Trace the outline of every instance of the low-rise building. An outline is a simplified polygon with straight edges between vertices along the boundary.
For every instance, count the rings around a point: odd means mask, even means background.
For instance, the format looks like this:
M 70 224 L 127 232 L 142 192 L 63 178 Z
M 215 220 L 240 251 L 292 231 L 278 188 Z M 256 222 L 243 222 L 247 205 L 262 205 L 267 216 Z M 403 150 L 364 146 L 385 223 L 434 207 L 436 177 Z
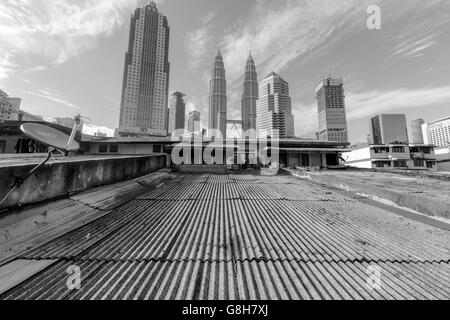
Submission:
M 39 123 L 51 127 L 60 131 L 68 136 L 70 136 L 72 129 L 53 123 L 42 121 L 5 121 L 0 123 L 0 154 L 20 154 L 45 153 L 49 150 L 47 146 L 25 135 L 20 128 L 23 123 Z M 74 139 L 81 144 L 82 136 L 81 132 L 77 132 Z
M 415 170 L 420 170 L 437 171 L 437 163 L 433 145 L 415 144 L 385 144 L 381 145 L 371 144 L 363 144 L 352 147 L 348 152 L 343 154 L 343 158 L 347 166 L 351 167 L 364 168 L 404 169 Z
M 437 170 L 441 172 L 450 172 L 450 146 L 445 146 L 447 147 L 439 147 L 435 149 L 435 153 L 437 162 Z
M 20 98 L 10 97 L 7 93 L 2 90 L 0 90 L 0 122 L 9 121 L 17 121 L 19 117 L 20 107 L 21 103 L 21 99 Z
M 75 121 L 74 118 L 66 117 L 62 118 L 55 118 L 55 123 L 61 126 L 67 127 L 68 128 L 73 129 Z M 81 132 L 83 131 L 83 124 L 81 124 L 78 128 L 77 130 Z
M 43 117 L 41 116 L 32 114 L 25 111 L 20 111 L 19 114 L 18 121 L 28 121 L 43 122 L 45 121 Z

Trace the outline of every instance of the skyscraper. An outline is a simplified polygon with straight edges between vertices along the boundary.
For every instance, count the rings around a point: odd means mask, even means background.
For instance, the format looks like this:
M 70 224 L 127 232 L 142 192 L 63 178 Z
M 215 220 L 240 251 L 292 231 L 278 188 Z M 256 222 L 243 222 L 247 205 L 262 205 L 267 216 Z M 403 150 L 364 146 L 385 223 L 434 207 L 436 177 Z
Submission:
M 252 128 L 256 132 L 256 102 L 258 99 L 258 86 L 257 75 L 255 65 L 251 53 L 250 53 L 246 64 L 243 87 L 243 91 L 241 104 L 242 126 L 242 130 L 244 134 L 244 138 L 249 135 L 245 133 Z M 255 138 L 256 137 L 248 136 L 251 138 Z
M 219 50 L 215 58 L 214 64 L 211 70 L 210 81 L 209 113 L 209 136 L 211 136 L 211 130 L 217 129 L 221 132 L 224 138 L 226 137 L 227 119 L 227 104 L 226 75 L 222 56 Z
M 157 10 L 154 0 L 147 5 L 137 9 L 131 19 L 128 51 L 125 56 L 125 60 L 119 128 L 119 135 L 144 134 L 162 136 L 167 136 L 168 115 L 167 106 L 170 64 L 168 60 L 169 44 L 169 28 L 167 18 Z
M 410 125 L 411 129 L 412 143 L 415 144 L 423 144 L 424 142 L 424 138 L 422 132 L 422 125 L 425 123 L 423 119 L 416 119 L 418 120 L 413 120 Z
M 193 111 L 189 113 L 188 118 L 188 132 L 191 133 L 200 132 L 200 113 L 197 111 Z
M 294 137 L 294 120 L 292 110 L 291 99 L 289 95 L 289 87 L 288 83 L 275 73 L 273 71 L 259 83 L 259 97 L 256 103 L 257 115 L 257 128 L 258 136 L 263 137 L 276 137 L 276 130 L 278 130 L 278 138 L 287 138 Z
M 183 98 L 185 95 L 180 92 L 176 92 L 171 95 L 170 101 L 169 114 L 169 134 L 173 134 L 177 130 L 183 130 L 185 127 L 185 103 Z
M 439 147 L 450 146 L 450 116 L 445 118 L 439 119 L 422 125 L 423 135 L 425 144 L 432 144 Z
M 318 109 L 319 127 L 318 138 L 323 141 L 348 142 L 348 135 L 345 106 L 345 98 L 342 78 L 328 78 L 323 80 L 322 80 L 316 89 L 316 96 Z
M 407 122 L 405 114 L 380 114 L 371 118 L 371 122 L 373 143 L 379 145 L 386 144 L 399 143 L 403 143 L 408 144 L 409 142 L 407 128 Z

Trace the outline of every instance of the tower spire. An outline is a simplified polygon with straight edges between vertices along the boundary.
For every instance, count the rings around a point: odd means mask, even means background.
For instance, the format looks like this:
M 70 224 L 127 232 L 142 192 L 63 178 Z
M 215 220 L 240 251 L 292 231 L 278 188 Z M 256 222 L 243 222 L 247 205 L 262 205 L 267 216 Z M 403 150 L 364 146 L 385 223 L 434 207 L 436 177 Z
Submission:
M 251 54 L 251 50 L 249 50 L 249 54 L 245 68 L 243 88 L 242 98 L 241 105 L 241 114 L 243 123 L 242 128 L 245 137 L 255 138 L 256 130 L 256 102 L 258 98 L 258 85 L 256 68 Z
M 226 80 L 226 76 L 223 59 L 219 47 L 213 66 L 211 70 L 210 85 L 209 117 L 209 127 L 210 131 L 209 135 L 214 134 L 213 130 L 217 130 L 221 132 L 224 138 L 226 135 L 227 111 L 227 99 Z

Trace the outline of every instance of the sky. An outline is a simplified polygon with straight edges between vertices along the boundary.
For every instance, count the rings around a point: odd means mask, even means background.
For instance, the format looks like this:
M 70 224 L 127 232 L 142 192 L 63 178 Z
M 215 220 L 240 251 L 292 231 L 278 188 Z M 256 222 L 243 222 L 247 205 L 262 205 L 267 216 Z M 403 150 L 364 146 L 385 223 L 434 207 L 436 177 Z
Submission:
M 209 72 L 219 47 L 224 58 L 228 85 L 228 118 L 239 120 L 243 77 L 246 59 L 251 49 L 260 81 L 273 70 L 289 82 L 297 137 L 313 138 L 318 128 L 315 88 L 320 80 L 328 76 L 343 77 L 350 139 L 353 143 L 367 141 L 370 116 L 379 113 L 406 113 L 408 121 L 420 118 L 430 121 L 450 115 L 450 0 L 338 0 L 158 0 L 157 7 L 168 19 L 170 27 L 170 47 L 169 60 L 171 64 L 169 92 L 181 91 L 186 94 L 187 111 L 198 110 L 202 115 L 203 127 L 207 127 L 209 83 Z M 72 117 L 78 113 L 87 118 L 86 133 L 92 133 L 99 129 L 110 134 L 118 126 L 125 51 L 127 47 L 131 15 L 136 7 L 145 5 L 148 1 L 123 0 L 0 0 L 0 88 L 11 95 L 22 98 L 22 110 L 51 119 L 57 117 Z M 381 10 L 381 29 L 371 30 L 367 27 L 367 7 L 377 5 Z

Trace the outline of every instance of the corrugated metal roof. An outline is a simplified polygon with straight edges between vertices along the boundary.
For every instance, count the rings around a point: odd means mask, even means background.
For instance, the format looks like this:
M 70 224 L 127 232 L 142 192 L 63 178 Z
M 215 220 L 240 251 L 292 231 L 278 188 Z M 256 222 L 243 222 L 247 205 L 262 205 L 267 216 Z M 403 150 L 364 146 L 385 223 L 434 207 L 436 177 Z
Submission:
M 270 149 L 275 150 L 293 152 L 348 152 L 352 150 L 341 148 L 284 148 L 270 147 Z
M 327 262 L 323 263 L 287 261 L 262 262 L 250 261 L 234 264 L 230 262 L 205 262 L 197 261 L 163 262 L 141 262 L 137 261 L 125 262 L 106 262 L 91 261 L 81 262 L 77 265 L 83 270 L 83 281 L 80 290 L 69 291 L 66 285 L 67 279 L 67 270 L 74 262 L 62 261 L 55 264 L 2 298 L 13 299 L 91 299 L 99 300 L 110 299 L 130 300 L 143 299 L 206 299 L 210 300 L 225 299 L 269 299 L 328 299 L 449 299 L 448 263 L 415 263 L 383 262 L 376 264 L 381 270 L 382 288 L 375 290 L 369 288 L 367 282 L 367 269 L 370 265 L 365 262 Z
M 108 215 L 21 255 L 21 259 L 55 259 L 59 261 L 0 297 L 6 299 L 282 299 L 450 299 L 450 232 L 411 221 L 345 196 L 330 189 L 288 177 L 271 177 L 247 175 L 196 175 L 180 174 L 121 206 Z M 81 268 L 83 275 L 82 290 L 69 292 L 66 287 L 67 267 L 75 264 Z M 380 266 L 383 286 L 378 291 L 367 287 L 368 265 Z

